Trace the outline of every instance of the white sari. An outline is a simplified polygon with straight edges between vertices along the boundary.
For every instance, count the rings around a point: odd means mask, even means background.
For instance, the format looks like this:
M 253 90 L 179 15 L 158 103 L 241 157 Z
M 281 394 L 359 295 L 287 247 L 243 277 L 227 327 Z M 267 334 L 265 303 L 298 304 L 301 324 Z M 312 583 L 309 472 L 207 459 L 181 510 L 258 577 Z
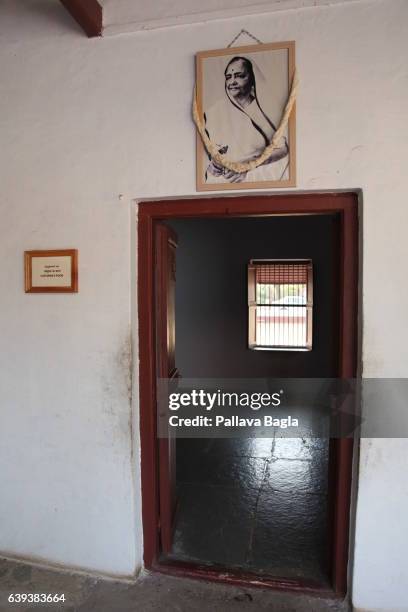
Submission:
M 261 110 L 255 98 L 247 107 L 241 109 L 234 105 L 229 99 L 219 101 L 209 109 L 205 116 L 207 132 L 212 142 L 217 145 L 220 151 L 231 161 L 244 162 L 258 157 L 265 148 L 266 144 L 270 142 L 275 131 Z M 287 180 L 289 176 L 288 168 L 289 162 L 289 156 L 287 155 L 276 161 L 266 163 L 246 173 L 245 182 Z M 211 174 L 211 165 L 207 167 L 206 178 L 206 183 L 225 183 L 230 181 L 224 176 L 217 176 Z M 285 138 L 282 146 L 287 146 Z

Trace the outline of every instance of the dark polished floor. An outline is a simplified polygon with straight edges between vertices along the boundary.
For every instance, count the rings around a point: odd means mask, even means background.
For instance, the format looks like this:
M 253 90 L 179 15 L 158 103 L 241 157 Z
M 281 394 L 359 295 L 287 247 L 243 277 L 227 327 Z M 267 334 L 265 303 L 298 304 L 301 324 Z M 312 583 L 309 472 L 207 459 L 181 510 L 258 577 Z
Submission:
M 267 438 L 261 439 L 186 439 L 177 441 L 177 466 L 178 508 L 172 558 L 243 569 L 276 577 L 302 578 L 324 585 L 328 584 L 327 534 L 327 488 L 328 440 L 312 438 Z

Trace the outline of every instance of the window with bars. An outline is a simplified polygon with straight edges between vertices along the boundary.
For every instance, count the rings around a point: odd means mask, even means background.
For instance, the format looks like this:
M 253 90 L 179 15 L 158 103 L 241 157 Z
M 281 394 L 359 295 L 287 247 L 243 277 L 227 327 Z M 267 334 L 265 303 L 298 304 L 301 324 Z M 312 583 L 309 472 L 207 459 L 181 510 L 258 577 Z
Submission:
M 313 281 L 312 260 L 261 260 L 251 260 L 248 266 L 249 343 L 249 348 L 261 350 L 291 350 L 304 351 L 312 349 Z

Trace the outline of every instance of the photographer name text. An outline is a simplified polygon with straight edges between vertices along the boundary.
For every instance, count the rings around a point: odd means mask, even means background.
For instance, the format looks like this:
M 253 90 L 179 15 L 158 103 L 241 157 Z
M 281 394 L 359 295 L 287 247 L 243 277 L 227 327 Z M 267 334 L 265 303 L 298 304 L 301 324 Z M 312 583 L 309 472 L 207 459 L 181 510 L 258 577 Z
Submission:
M 234 415 L 229 417 L 225 417 L 220 415 L 213 417 L 199 415 L 189 418 L 173 415 L 169 417 L 169 425 L 172 427 L 190 427 L 194 428 L 209 427 L 277 427 L 283 429 L 291 427 L 297 428 L 299 426 L 298 419 L 290 416 L 283 418 L 274 417 L 271 415 L 265 415 L 260 418 L 245 418 Z

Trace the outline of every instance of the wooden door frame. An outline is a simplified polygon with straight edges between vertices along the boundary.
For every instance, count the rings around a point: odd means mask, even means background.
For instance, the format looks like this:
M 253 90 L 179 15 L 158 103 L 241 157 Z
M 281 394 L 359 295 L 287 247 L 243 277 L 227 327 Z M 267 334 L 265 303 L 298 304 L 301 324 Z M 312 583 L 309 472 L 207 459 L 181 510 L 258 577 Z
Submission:
M 358 273 L 359 269 L 358 236 L 358 197 L 356 193 L 262 195 L 235 197 L 222 197 L 140 202 L 138 214 L 138 294 L 140 411 L 142 510 L 144 545 L 144 563 L 146 568 L 168 573 L 193 577 L 198 577 L 243 585 L 259 585 L 292 590 L 325 593 L 343 597 L 347 591 L 353 439 L 341 439 L 331 440 L 332 468 L 335 480 L 333 511 L 332 556 L 332 587 L 329 591 L 307 581 L 287 579 L 261 579 L 255 575 L 234 573 L 223 568 L 210 568 L 197 565 L 182 563 L 159 562 L 160 545 L 159 530 L 159 472 L 156 427 L 156 366 L 154 288 L 154 225 L 156 221 L 177 218 L 217 218 L 309 214 L 339 213 L 340 219 L 340 277 L 339 376 L 343 378 L 355 378 L 358 374 Z

